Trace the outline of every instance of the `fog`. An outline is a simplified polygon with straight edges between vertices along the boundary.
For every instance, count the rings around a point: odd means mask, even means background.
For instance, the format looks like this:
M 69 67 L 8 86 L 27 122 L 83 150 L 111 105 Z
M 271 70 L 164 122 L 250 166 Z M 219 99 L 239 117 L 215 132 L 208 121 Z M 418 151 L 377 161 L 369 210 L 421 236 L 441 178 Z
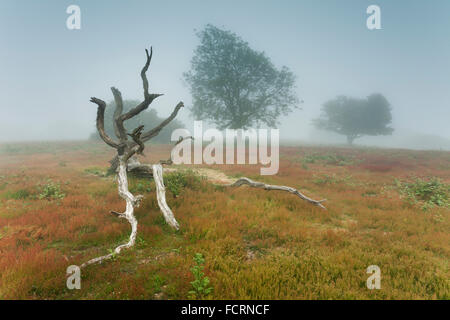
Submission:
M 316 130 L 310 120 L 319 116 L 322 103 L 339 95 L 363 98 L 375 92 L 381 93 L 391 102 L 394 132 L 393 136 L 366 137 L 357 140 L 355 144 L 422 149 L 450 149 L 450 2 L 445 0 L 425 1 L 386 1 L 382 0 L 360 1 L 259 1 L 255 0 L 203 1 L 198 0 L 180 1 L 10 1 L 0 2 L 0 110 L 0 142 L 42 140 L 86 139 L 95 129 L 96 106 L 88 101 L 93 95 L 106 101 L 112 100 L 111 86 L 119 87 L 125 99 L 142 99 L 142 85 L 139 74 L 145 60 L 144 49 L 153 46 L 154 53 L 149 72 L 150 92 L 165 94 L 150 105 L 162 116 L 168 116 L 180 100 L 190 107 L 191 95 L 181 76 L 189 67 L 193 52 L 199 41 L 194 32 L 209 23 L 234 32 L 246 40 L 253 49 L 265 52 L 277 67 L 285 65 L 297 76 L 297 94 L 304 102 L 301 109 L 281 118 L 279 127 L 281 139 L 288 143 L 345 144 L 345 137 Z M 381 7 L 381 30 L 370 30 L 366 27 L 367 7 L 375 3 Z M 69 30 L 66 26 L 67 6 L 77 4 L 81 10 L 81 30 Z M 190 129 L 194 124 L 187 107 L 177 117 Z

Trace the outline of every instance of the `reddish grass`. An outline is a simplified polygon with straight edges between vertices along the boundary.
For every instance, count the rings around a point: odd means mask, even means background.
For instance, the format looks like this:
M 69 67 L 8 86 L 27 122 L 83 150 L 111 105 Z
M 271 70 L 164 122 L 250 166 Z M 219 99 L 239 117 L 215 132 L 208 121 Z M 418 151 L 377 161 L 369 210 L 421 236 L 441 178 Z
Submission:
M 124 204 L 117 194 L 116 186 L 112 177 L 100 177 L 91 173 L 93 168 L 106 169 L 114 152 L 103 144 L 74 143 L 28 144 L 0 154 L 0 299 L 69 299 L 73 298 L 152 299 L 162 292 L 162 298 L 185 299 L 190 288 L 192 256 L 199 251 L 206 257 L 206 273 L 215 289 L 212 298 L 225 299 L 344 299 L 394 299 L 407 298 L 446 299 L 450 298 L 448 264 L 450 254 L 449 209 L 436 207 L 427 212 L 405 202 L 394 188 L 394 178 L 405 179 L 412 177 L 438 177 L 450 184 L 450 153 L 443 152 L 346 148 L 296 147 L 282 148 L 279 174 L 272 176 L 259 177 L 259 165 L 215 165 L 207 167 L 218 169 L 232 176 L 243 175 L 270 183 L 288 185 L 298 188 L 313 198 L 328 198 L 326 211 L 310 205 L 289 194 L 244 188 L 236 189 L 220 189 L 204 181 L 198 189 L 186 188 L 178 198 L 168 197 L 168 201 L 181 225 L 181 231 L 175 232 L 164 223 L 155 200 L 154 185 L 137 212 L 139 224 L 139 239 L 135 248 L 125 251 L 116 260 L 83 270 L 82 290 L 71 291 L 65 288 L 65 269 L 72 264 L 79 264 L 104 253 L 128 238 L 129 228 L 125 222 L 109 214 L 110 210 L 123 211 Z M 13 195 L 22 189 L 35 196 L 39 193 L 38 186 L 50 178 L 60 186 L 66 197 L 59 201 L 40 200 L 31 196 L 16 200 Z M 381 266 L 383 290 L 371 291 L 365 288 L 366 268 L 373 263 Z M 154 162 L 168 157 L 171 146 L 149 145 L 144 162 Z M 327 163 L 326 155 L 334 155 L 346 160 L 345 164 Z M 304 158 L 314 154 L 318 160 L 305 166 Z

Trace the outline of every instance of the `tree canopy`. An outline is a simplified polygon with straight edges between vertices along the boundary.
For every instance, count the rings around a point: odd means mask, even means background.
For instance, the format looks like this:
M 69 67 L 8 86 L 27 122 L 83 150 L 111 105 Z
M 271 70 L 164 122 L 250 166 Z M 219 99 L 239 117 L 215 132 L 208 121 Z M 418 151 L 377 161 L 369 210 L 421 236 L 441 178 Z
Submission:
M 355 139 L 367 135 L 391 135 L 394 129 L 388 126 L 392 120 L 391 109 L 390 104 L 386 98 L 381 94 L 376 93 L 369 96 L 365 99 L 360 99 L 343 96 L 340 96 L 323 104 L 321 116 L 313 121 L 317 128 L 335 132 L 346 136 L 349 144 L 352 144 Z
M 134 117 L 124 122 L 125 129 L 129 132 L 132 132 L 137 126 L 144 125 L 146 129 L 150 129 L 159 125 L 164 120 L 157 116 L 156 110 L 152 109 L 147 109 Z M 172 131 L 178 128 L 185 128 L 184 124 L 175 119 L 163 128 L 159 134 L 152 139 L 153 142 L 168 143 L 171 141 L 171 135 Z M 105 111 L 105 130 L 108 135 L 112 137 L 114 134 L 113 120 L 115 105 L 115 101 L 110 101 L 107 105 Z M 139 105 L 140 101 L 134 100 L 123 100 L 123 112 L 127 112 L 136 106 Z M 99 138 L 98 132 L 91 134 L 91 138 Z
M 201 44 L 196 48 L 191 63 L 191 69 L 185 73 L 184 77 L 190 88 L 193 100 L 191 113 L 196 119 L 209 120 L 220 129 L 228 128 L 235 129 L 265 124 L 270 127 L 274 127 L 280 115 L 286 115 L 298 106 L 298 99 L 294 92 L 295 76 L 285 65 L 278 71 L 264 52 L 258 52 L 250 48 L 248 44 L 235 34 L 229 31 L 220 29 L 212 25 L 207 25 L 203 30 L 197 33 Z

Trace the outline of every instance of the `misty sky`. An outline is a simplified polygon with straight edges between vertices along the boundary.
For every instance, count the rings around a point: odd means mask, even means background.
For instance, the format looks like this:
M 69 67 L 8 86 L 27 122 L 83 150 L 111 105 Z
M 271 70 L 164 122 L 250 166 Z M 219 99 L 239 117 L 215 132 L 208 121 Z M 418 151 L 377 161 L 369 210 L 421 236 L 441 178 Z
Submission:
M 210 23 L 237 33 L 255 49 L 265 51 L 277 67 L 286 65 L 298 76 L 297 89 L 299 98 L 304 100 L 303 108 L 282 119 L 280 129 L 282 138 L 297 138 L 307 140 L 312 134 L 311 119 L 319 115 L 322 103 L 340 94 L 363 97 L 375 92 L 382 92 L 393 106 L 393 124 L 396 129 L 450 138 L 450 0 L 418 1 L 383 0 L 323 1 L 192 0 L 184 1 L 62 1 L 35 1 L 1 0 L 0 5 L 0 90 L 1 99 L 0 141 L 51 139 L 85 139 L 93 132 L 97 106 L 88 101 L 92 95 L 107 101 L 113 99 L 109 87 L 114 86 L 120 89 L 124 98 L 142 99 L 142 85 L 139 73 L 145 60 L 144 48 L 153 46 L 154 54 L 149 72 L 150 92 L 166 94 L 152 104 L 160 116 L 167 116 L 179 100 L 190 106 L 191 99 L 189 91 L 182 81 L 182 73 L 188 70 L 193 51 L 198 43 L 194 30 Z M 366 9 L 371 3 L 381 6 L 382 30 L 368 30 L 366 26 Z M 81 7 L 81 30 L 66 29 L 67 8 L 72 3 Z M 190 128 L 193 121 L 185 108 L 178 117 Z

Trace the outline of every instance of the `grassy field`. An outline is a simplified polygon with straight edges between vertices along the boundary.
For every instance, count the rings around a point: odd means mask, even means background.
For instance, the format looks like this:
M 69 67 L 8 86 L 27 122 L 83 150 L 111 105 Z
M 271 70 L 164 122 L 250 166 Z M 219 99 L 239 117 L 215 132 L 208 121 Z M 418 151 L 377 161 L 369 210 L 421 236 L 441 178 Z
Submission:
M 130 191 L 146 195 L 143 204 L 136 213 L 139 224 L 137 245 L 104 264 L 90 266 L 82 270 L 81 290 L 67 290 L 66 285 L 66 268 L 106 253 L 129 238 L 129 224 L 109 214 L 110 210 L 122 211 L 125 203 L 118 195 L 114 177 L 104 175 L 114 151 L 101 144 L 82 142 L 53 143 L 0 144 L 0 299 L 172 299 L 202 298 L 207 299 L 450 299 L 449 273 L 450 241 L 449 204 L 450 152 L 396 150 L 364 148 L 286 147 L 280 151 L 280 170 L 276 176 L 259 177 L 259 165 L 209 166 L 233 177 L 242 175 L 268 183 L 293 186 L 314 199 L 327 198 L 326 211 L 311 205 L 288 193 L 245 188 L 234 189 L 219 187 L 189 171 L 170 174 L 165 178 L 168 189 L 168 202 L 181 226 L 181 231 L 175 231 L 166 225 L 157 205 L 153 181 L 134 179 L 130 180 Z M 381 270 L 381 290 L 369 290 L 366 286 L 368 265 L 378 265 Z M 197 262 L 204 266 L 203 272 L 210 282 L 211 292 L 193 289 L 194 273 L 202 268 L 191 269 Z M 148 145 L 145 163 L 168 158 L 170 146 Z M 204 261 L 193 259 L 197 253 L 202 254 Z

